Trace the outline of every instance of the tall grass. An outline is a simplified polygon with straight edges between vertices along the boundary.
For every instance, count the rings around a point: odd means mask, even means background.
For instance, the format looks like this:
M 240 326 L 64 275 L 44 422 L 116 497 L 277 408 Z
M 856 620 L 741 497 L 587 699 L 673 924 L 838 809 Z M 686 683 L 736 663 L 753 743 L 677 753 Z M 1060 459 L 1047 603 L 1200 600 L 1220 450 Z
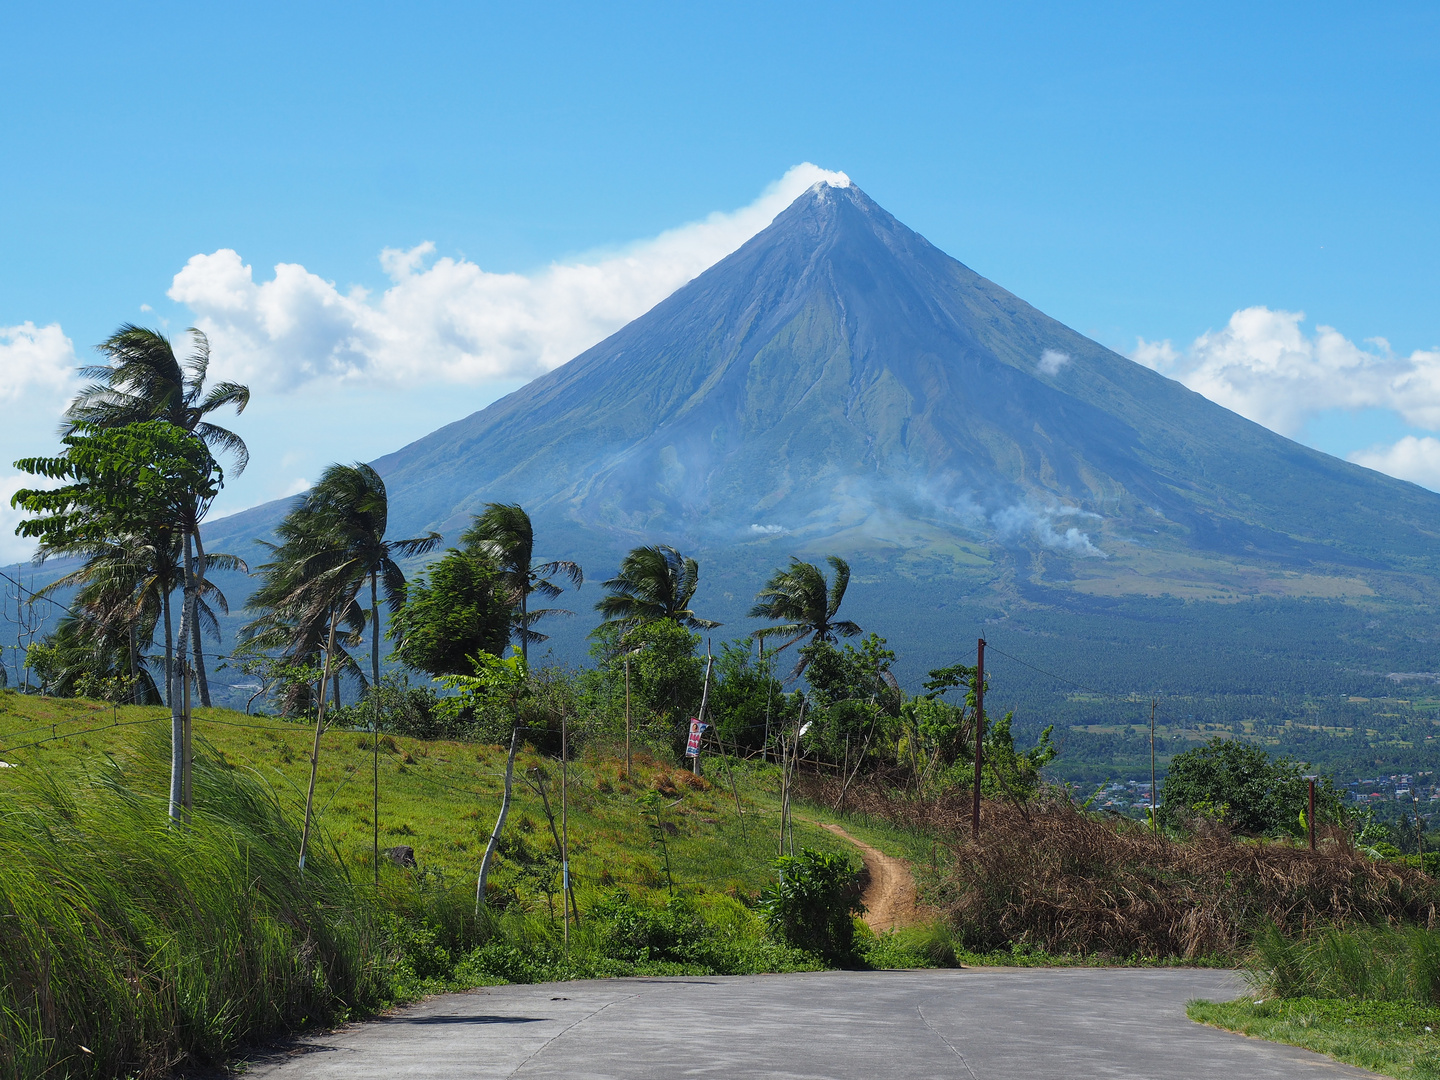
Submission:
M 297 871 L 299 834 L 266 787 L 202 747 L 194 762 L 195 813 L 187 827 L 169 825 L 162 796 L 169 749 L 154 740 L 126 767 L 113 762 L 75 787 L 34 773 L 0 800 L 0 1077 L 159 1075 L 182 1063 L 214 1063 L 242 1042 L 273 1036 L 307 1023 L 331 1021 L 378 1003 L 386 989 L 375 920 L 366 906 L 355 901 L 343 868 L 332 853 L 312 849 L 303 878 Z
M 1257 935 L 1247 974 L 1256 990 L 1265 996 L 1281 998 L 1344 998 L 1440 1005 L 1440 932 L 1430 928 L 1377 926 L 1346 929 L 1332 928 L 1300 936 L 1288 937 L 1271 923 Z

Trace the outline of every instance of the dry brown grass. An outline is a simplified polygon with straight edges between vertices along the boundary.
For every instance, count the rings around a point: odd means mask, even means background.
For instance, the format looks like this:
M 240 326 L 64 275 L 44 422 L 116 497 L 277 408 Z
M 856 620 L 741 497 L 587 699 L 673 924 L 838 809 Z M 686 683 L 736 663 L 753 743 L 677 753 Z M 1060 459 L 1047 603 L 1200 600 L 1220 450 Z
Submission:
M 1155 834 L 1142 824 L 1080 813 L 1066 798 L 1041 798 L 1027 808 L 987 801 L 983 806 L 980 842 L 970 840 L 970 799 L 964 792 L 918 801 L 873 784 L 847 793 L 847 807 L 906 826 L 925 828 L 946 838 L 953 857 L 925 898 L 943 913 L 965 947 L 983 951 L 1022 941 L 1051 952 L 1187 958 L 1237 954 L 1260 927 L 1270 922 L 1290 933 L 1321 926 L 1412 922 L 1433 926 L 1440 893 L 1434 880 L 1418 871 L 1357 853 L 1340 833 L 1326 836 L 1318 852 L 1286 843 L 1237 838 L 1219 831 L 1179 841 Z M 840 793 L 834 781 L 806 776 L 799 785 L 808 797 L 832 806 Z

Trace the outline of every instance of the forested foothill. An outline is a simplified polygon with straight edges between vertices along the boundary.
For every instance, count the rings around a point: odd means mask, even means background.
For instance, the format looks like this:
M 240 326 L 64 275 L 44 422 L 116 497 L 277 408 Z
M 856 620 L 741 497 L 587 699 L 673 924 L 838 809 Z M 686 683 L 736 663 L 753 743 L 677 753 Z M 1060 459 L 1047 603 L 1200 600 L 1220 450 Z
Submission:
M 449 548 L 439 533 L 391 536 L 387 483 L 367 464 L 331 465 L 257 552 L 207 552 L 200 527 L 226 473 L 246 466 L 246 445 L 214 415 L 250 401 L 243 385 L 206 385 L 207 347 L 198 332 L 185 359 L 158 333 L 127 325 L 108 341 L 68 415 L 62 454 L 17 463 L 38 481 L 14 497 L 41 552 L 76 567 L 37 596 L 12 581 L 21 605 L 56 604 L 64 618 L 26 643 L 23 677 L 0 693 L 0 1075 L 159 1076 L 179 1066 L 220 1063 L 247 1045 L 445 989 L 562 978 L 997 963 L 1248 963 L 1266 994 L 1439 1005 L 1436 861 L 1416 802 L 1404 818 L 1356 804 L 1324 750 L 1424 742 L 1424 705 L 1412 699 L 1394 727 L 1357 733 L 1376 716 L 1327 703 L 1337 686 L 1264 665 L 1264 619 L 1229 637 L 1214 624 L 1216 696 L 1203 713 L 1166 687 L 1163 639 L 1134 640 L 1120 683 L 1150 671 L 1154 698 L 1119 697 L 1101 676 L 1041 694 L 1035 678 L 1082 678 L 1088 615 L 1024 614 L 1032 630 L 1073 640 L 1075 665 L 1047 671 L 1006 650 L 970 653 L 905 684 L 884 628 L 855 620 L 851 563 L 837 554 L 772 567 L 741 625 L 725 625 L 706 604 L 706 566 L 666 543 L 639 543 L 609 568 L 552 558 L 523 505 L 481 504 Z M 854 848 L 827 823 L 906 856 L 920 899 L 897 929 L 864 924 L 866 879 Z M 548 630 L 584 611 L 598 617 L 586 664 L 555 664 L 544 653 Z M 214 652 L 230 603 L 210 573 L 252 576 L 237 646 Z M 1295 688 L 1290 728 L 1246 718 L 1246 703 L 1276 685 Z M 252 688 L 241 709 L 213 707 L 209 680 L 221 664 Z M 1117 807 L 1110 780 L 1151 774 L 1161 783 Z M 1332 736 L 1309 756 L 1275 753 L 1302 738 L 1290 729 Z M 1316 653 L 1344 630 L 1316 604 Z M 1351 972 L 1356 956 L 1389 965 L 1368 983 Z

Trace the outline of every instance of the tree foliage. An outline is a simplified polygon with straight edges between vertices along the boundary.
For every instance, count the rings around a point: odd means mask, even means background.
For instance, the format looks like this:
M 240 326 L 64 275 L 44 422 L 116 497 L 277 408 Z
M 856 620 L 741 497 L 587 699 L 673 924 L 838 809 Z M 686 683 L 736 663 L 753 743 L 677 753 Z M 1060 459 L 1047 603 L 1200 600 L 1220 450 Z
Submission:
M 405 587 L 403 603 L 391 622 L 390 633 L 397 641 L 395 656 L 410 666 L 433 676 L 474 674 L 470 658 L 479 654 L 502 655 L 511 632 L 512 606 L 501 574 L 489 559 L 480 554 L 450 548 L 442 559 L 432 564 Z
M 756 596 L 756 602 L 749 613 L 750 617 L 781 621 L 778 625 L 755 631 L 755 635 L 762 638 L 776 636 L 788 638 L 779 648 L 784 649 L 808 636 L 811 644 L 834 641 L 838 637 L 856 636 L 862 629 L 854 622 L 836 618 L 848 587 L 850 572 L 848 562 L 831 554 L 826 558 L 834 573 L 833 581 L 827 583 L 823 572 L 815 565 L 792 557 L 789 567 L 776 570 L 766 585 Z M 801 673 L 809 663 L 809 656 L 802 650 L 795 674 Z
M 1164 824 L 1184 828 L 1197 818 L 1214 818 L 1245 834 L 1270 836 L 1301 835 L 1305 832 L 1304 817 L 1308 804 L 1308 788 L 1303 765 L 1286 757 L 1273 757 L 1261 746 L 1240 740 L 1215 738 L 1206 744 L 1176 755 L 1162 784 L 1158 815 Z M 1343 810 L 1340 798 L 1327 776 L 1316 784 L 1317 818 L 1336 822 Z
M 530 609 L 528 600 L 533 593 L 551 600 L 564 590 L 554 582 L 556 578 L 565 578 L 578 589 L 583 583 L 583 571 L 577 563 L 564 560 L 536 562 L 534 558 L 534 528 L 529 516 L 519 504 L 488 503 L 461 538 L 468 550 L 487 557 L 497 569 L 512 606 L 512 630 L 527 661 L 529 644 L 548 640 L 548 636 L 533 629 L 535 622 L 556 615 L 574 615 L 572 611 L 559 608 Z
M 691 629 L 712 629 L 722 624 L 699 617 L 690 607 L 699 583 L 699 567 L 697 561 L 666 545 L 635 548 L 624 557 L 616 576 L 602 583 L 609 594 L 596 603 L 596 607 L 605 621 L 618 627 L 625 641 L 633 630 L 654 622 L 667 621 Z

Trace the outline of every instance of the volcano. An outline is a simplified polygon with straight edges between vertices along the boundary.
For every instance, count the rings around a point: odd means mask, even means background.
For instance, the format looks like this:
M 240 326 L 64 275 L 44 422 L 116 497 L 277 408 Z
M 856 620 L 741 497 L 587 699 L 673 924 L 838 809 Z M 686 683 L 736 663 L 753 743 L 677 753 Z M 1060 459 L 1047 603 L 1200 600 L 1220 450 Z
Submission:
M 390 489 L 392 533 L 408 536 L 432 527 L 454 538 L 485 501 L 518 501 L 532 513 L 544 554 L 579 559 L 592 577 L 609 576 L 623 550 L 640 543 L 672 543 L 703 558 L 699 606 L 740 634 L 751 628 L 742 615 L 769 570 L 790 555 L 844 554 L 855 565 L 853 616 L 924 666 L 988 625 L 1029 611 L 1130 612 L 1140 621 L 1185 621 L 1206 602 L 1311 601 L 1351 605 L 1362 637 L 1379 605 L 1399 604 L 1412 613 L 1431 611 L 1440 529 L 1440 495 L 1298 445 L 1083 337 L 971 270 L 898 221 L 856 187 L 820 183 L 808 190 L 745 245 L 603 342 L 497 402 L 374 462 Z M 209 547 L 235 551 L 272 528 L 285 504 L 272 504 L 211 524 Z M 577 642 L 594 619 L 575 619 Z

